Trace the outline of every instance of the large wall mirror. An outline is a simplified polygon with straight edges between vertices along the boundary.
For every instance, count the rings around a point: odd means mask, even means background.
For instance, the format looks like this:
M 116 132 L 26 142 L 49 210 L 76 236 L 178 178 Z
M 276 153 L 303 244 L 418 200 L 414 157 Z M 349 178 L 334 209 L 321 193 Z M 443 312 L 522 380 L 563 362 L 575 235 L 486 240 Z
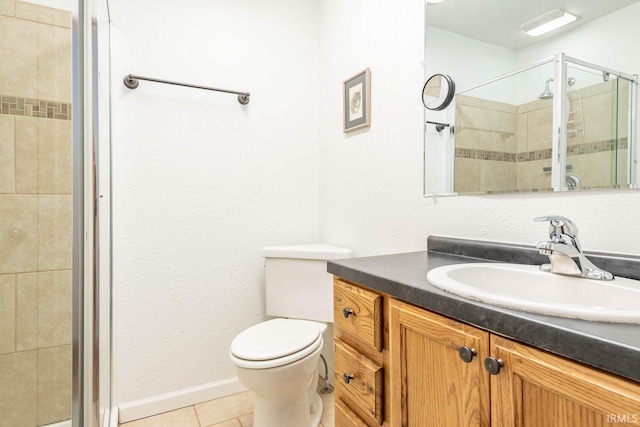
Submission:
M 445 110 L 425 110 L 425 195 L 516 193 L 638 188 L 639 178 L 636 106 L 640 53 L 636 45 L 640 37 L 640 0 L 603 0 L 446 0 L 436 4 L 426 2 L 425 61 L 425 79 L 434 74 L 448 74 L 455 82 L 456 92 L 453 101 Z M 542 35 L 532 36 L 524 32 L 547 15 L 562 15 L 565 11 L 577 17 L 574 22 Z M 445 129 L 432 123 L 449 124 Z

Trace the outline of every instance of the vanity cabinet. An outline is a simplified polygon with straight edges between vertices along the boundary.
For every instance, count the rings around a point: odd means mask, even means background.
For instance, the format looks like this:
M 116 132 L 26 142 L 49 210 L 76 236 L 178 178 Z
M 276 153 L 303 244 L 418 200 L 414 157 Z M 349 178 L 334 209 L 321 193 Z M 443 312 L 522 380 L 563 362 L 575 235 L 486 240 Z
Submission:
M 554 426 L 561 427 L 640 426 L 640 383 L 628 380 L 423 309 L 337 278 L 334 282 L 335 302 L 335 349 L 336 427 L 374 427 L 380 425 L 396 427 L 453 426 Z M 362 325 L 364 333 L 360 336 L 358 325 Z

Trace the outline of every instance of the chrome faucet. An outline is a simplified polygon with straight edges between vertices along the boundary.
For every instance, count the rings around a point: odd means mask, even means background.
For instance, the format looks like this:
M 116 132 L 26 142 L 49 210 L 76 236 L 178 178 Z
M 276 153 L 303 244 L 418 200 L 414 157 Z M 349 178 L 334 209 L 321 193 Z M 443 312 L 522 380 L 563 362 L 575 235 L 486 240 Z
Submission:
M 583 253 L 577 236 L 578 230 L 576 226 L 570 219 L 560 216 L 552 215 L 534 218 L 534 220 L 542 222 L 546 221 L 550 222 L 549 230 L 550 236 L 550 240 L 541 242 L 536 246 L 540 254 L 549 256 L 550 264 L 544 264 L 540 266 L 541 270 L 559 274 L 577 276 L 591 279 L 604 280 L 613 280 L 614 276 L 609 272 L 603 270 L 597 267 L 590 261 L 586 257 Z

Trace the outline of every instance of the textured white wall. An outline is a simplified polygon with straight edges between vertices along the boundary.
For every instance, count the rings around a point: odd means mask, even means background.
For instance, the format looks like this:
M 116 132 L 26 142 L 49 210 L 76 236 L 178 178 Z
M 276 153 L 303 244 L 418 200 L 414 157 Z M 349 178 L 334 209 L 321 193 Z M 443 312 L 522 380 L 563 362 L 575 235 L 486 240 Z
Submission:
M 263 260 L 259 252 L 264 245 L 312 242 L 318 239 L 317 92 L 318 82 L 316 0 L 272 0 L 268 2 L 225 0 L 188 0 L 177 2 L 110 0 L 113 23 L 112 37 L 113 119 L 114 344 L 115 404 L 121 404 L 236 376 L 227 353 L 235 333 L 264 319 Z M 252 92 L 250 104 L 242 107 L 234 95 L 142 82 L 137 90 L 125 89 L 121 80 L 127 73 Z
M 424 247 L 424 235 L 415 226 L 425 201 L 422 197 L 422 154 L 423 110 L 421 99 L 423 80 L 423 38 L 424 24 L 423 1 L 404 2 L 402 7 L 392 0 L 324 0 L 319 2 L 320 42 L 320 181 L 321 230 L 324 240 L 356 249 L 356 255 L 394 252 Z M 370 67 L 372 75 L 371 102 L 371 127 L 344 134 L 342 130 L 342 81 L 366 67 Z
M 262 260 L 258 251 L 263 245 L 317 240 L 354 248 L 358 256 L 424 250 L 429 234 L 528 243 L 544 239 L 547 227 L 530 220 L 535 216 L 553 213 L 571 216 L 581 229 L 583 245 L 588 249 L 638 253 L 640 192 L 594 192 L 582 194 L 536 194 L 423 198 L 423 109 L 420 98 L 423 82 L 423 0 L 407 1 L 401 9 L 393 0 L 274 0 L 267 2 L 189 0 L 170 7 L 151 1 L 110 0 L 113 19 L 113 107 L 115 404 L 128 402 L 234 376 L 226 351 L 236 332 L 263 319 Z M 372 128 L 342 134 L 342 80 L 367 67 L 372 69 Z M 127 72 L 252 91 L 251 104 L 242 108 L 232 96 L 142 82 L 134 92 L 123 87 L 120 80 Z M 439 58 L 427 58 L 436 68 Z
M 423 113 L 419 98 L 423 82 L 419 64 L 422 59 L 423 39 L 422 1 L 407 2 L 400 11 L 391 0 L 357 1 L 324 0 L 320 6 L 321 85 L 320 110 L 320 215 L 322 237 L 334 243 L 354 248 L 359 256 L 425 249 L 428 234 L 534 244 L 546 237 L 547 226 L 532 221 L 533 217 L 548 214 L 559 214 L 573 218 L 580 230 L 582 243 L 585 249 L 640 254 L 638 213 L 640 209 L 640 192 L 636 191 L 443 197 L 436 199 L 422 197 L 422 125 Z M 341 132 L 340 86 L 342 80 L 367 65 L 372 69 L 372 128 L 346 135 Z M 436 64 L 452 58 L 426 58 L 430 67 L 446 72 Z

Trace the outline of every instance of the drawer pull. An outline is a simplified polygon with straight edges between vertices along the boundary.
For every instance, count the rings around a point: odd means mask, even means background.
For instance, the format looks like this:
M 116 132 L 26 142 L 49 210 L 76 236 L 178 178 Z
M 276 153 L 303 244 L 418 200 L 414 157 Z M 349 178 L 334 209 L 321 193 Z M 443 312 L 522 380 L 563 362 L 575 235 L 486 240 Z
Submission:
M 344 308 L 343 307 L 342 313 L 344 318 L 348 318 L 350 315 L 354 313 L 352 309 Z
M 484 365 L 486 370 L 492 375 L 497 375 L 500 371 L 500 370 L 504 365 L 503 361 L 500 359 L 496 359 L 493 357 L 486 357 L 484 360 Z
M 474 356 L 477 355 L 477 350 L 476 352 L 475 348 L 470 348 L 466 346 L 463 346 L 458 349 L 459 356 L 464 362 L 469 363 L 472 361 Z
M 352 374 L 344 373 L 342 377 L 345 383 L 347 384 L 351 383 L 349 382 L 355 377 Z

